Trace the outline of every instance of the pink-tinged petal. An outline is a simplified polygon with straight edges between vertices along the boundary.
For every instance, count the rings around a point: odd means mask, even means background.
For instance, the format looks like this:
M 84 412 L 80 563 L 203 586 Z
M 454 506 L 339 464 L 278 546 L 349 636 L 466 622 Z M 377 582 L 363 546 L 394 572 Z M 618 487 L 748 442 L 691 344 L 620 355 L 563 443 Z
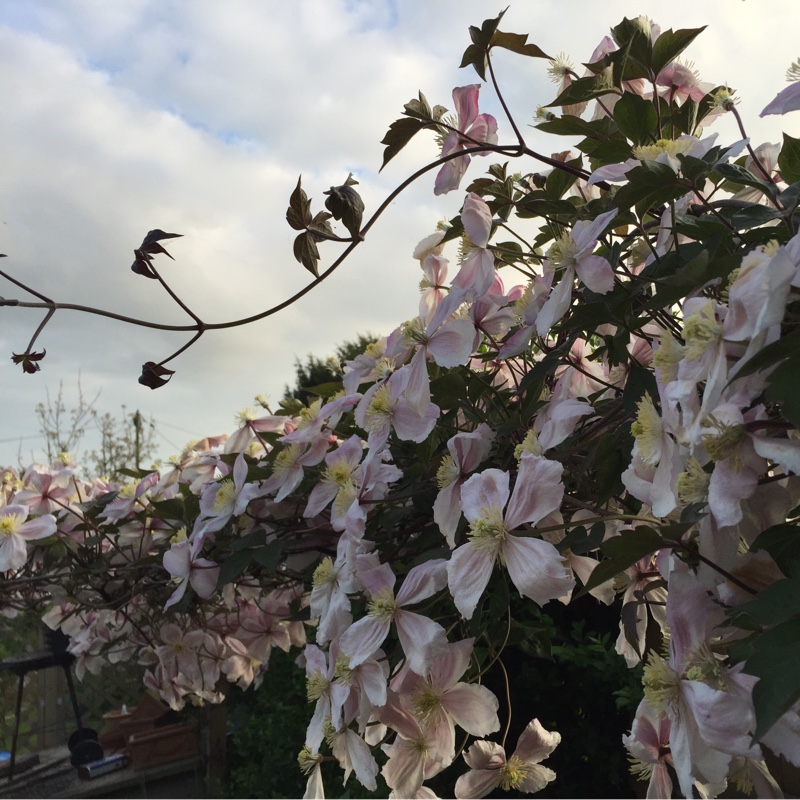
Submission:
M 172 606 L 178 603 L 184 596 L 188 586 L 188 581 L 184 578 L 182 578 L 176 588 L 163 607 L 163 611 L 165 611 Z
M 470 542 L 456 549 L 447 564 L 448 585 L 455 604 L 458 610 L 465 619 L 471 618 L 478 603 L 489 582 L 494 564 L 494 558 L 475 549 Z
M 444 325 L 431 336 L 427 345 L 428 352 L 439 366 L 449 368 L 466 364 L 473 351 L 473 345 L 475 337 L 475 329 L 473 323 L 466 319 L 457 319 L 449 322 Z
M 481 423 L 474 432 L 457 434 L 448 441 L 448 449 L 462 472 L 471 472 L 483 461 L 488 457 L 495 434 L 487 424 Z
M 508 530 L 512 530 L 525 523 L 536 524 L 546 516 L 559 508 L 563 498 L 564 488 L 562 480 L 563 464 L 526 451 L 522 456 L 514 490 L 505 515 L 505 522 Z
M 461 214 L 461 219 L 464 229 L 472 242 L 477 248 L 487 248 L 492 222 L 492 214 L 487 203 L 475 193 L 468 193 Z
M 754 709 L 749 695 L 744 696 L 740 693 L 717 690 L 702 682 L 686 680 L 681 683 L 682 698 L 693 715 L 703 740 L 710 746 L 724 752 L 757 760 L 763 758 L 759 744 L 753 744 L 751 734 L 756 726 Z M 751 683 L 755 683 L 757 679 L 753 678 Z
M 470 638 L 449 644 L 446 654 L 436 659 L 430 670 L 430 681 L 434 690 L 441 691 L 448 689 L 455 685 L 467 669 L 471 658 L 475 638 Z
M 479 142 L 490 144 L 496 144 L 498 140 L 497 135 L 497 121 L 491 114 L 480 114 L 467 134 L 473 139 Z M 481 153 L 475 153 L 481 156 L 488 155 L 488 151 Z
M 373 562 L 369 554 L 360 554 L 357 558 L 357 570 L 358 578 L 363 586 L 370 595 L 375 595 L 387 588 L 392 589 L 396 583 L 396 578 L 389 564 L 385 563 L 374 566 L 370 566 Z
M 348 728 L 337 739 L 332 752 L 341 765 L 345 764 L 354 771 L 359 782 L 370 791 L 376 791 L 377 787 L 376 778 L 378 771 L 378 766 L 368 745 L 356 732 Z M 345 768 L 344 782 L 349 776 L 349 769 Z
M 455 548 L 455 536 L 461 516 L 461 500 L 460 489 L 462 484 L 458 480 L 439 491 L 433 506 L 433 518 L 451 549 Z
M 452 287 L 466 293 L 469 298 L 473 299 L 485 295 L 491 287 L 496 275 L 494 254 L 490 249 L 474 248 L 463 262 L 458 272 L 452 282 Z
M 669 744 L 673 763 L 678 779 L 681 791 L 685 797 L 694 797 L 693 789 L 695 778 L 701 783 L 723 783 L 728 773 L 731 755 L 719 751 L 706 744 L 701 737 L 691 714 L 685 714 L 675 718 L 671 727 Z
M 604 231 L 608 225 L 617 215 L 617 209 L 612 209 L 611 211 L 601 214 L 593 220 L 579 220 L 573 227 L 572 234 L 572 238 L 577 248 L 579 257 L 587 254 L 593 250 L 599 237 Z
M 434 186 L 434 195 L 438 196 L 449 192 L 454 189 L 457 189 L 469 165 L 470 159 L 469 155 L 455 157 L 443 165 L 437 175 Z M 444 152 L 446 150 L 452 138 L 454 144 L 458 142 L 458 134 L 452 133 L 445 142 Z
M 164 567 L 172 577 L 184 578 L 188 577 L 190 571 L 191 559 L 190 553 L 191 543 L 187 540 L 172 545 L 170 549 L 164 553 L 162 561 Z
M 572 295 L 573 281 L 575 272 L 574 267 L 570 267 L 565 270 L 560 282 L 551 290 L 550 295 L 542 307 L 536 319 L 536 330 L 538 335 L 542 337 L 547 336 L 551 329 L 564 315 L 570 306 Z
M 303 796 L 303 800 L 324 800 L 325 796 L 324 787 L 322 779 L 320 762 L 314 766 L 308 779 L 305 792 Z
M 796 110 L 800 110 L 800 82 L 796 81 L 791 84 L 780 92 L 761 112 L 759 116 L 776 115 L 784 114 Z
M 412 605 L 430 597 L 444 587 L 447 583 L 446 560 L 442 559 L 432 559 L 412 568 L 407 575 L 400 590 L 395 597 L 398 606 Z
M 426 349 L 420 346 L 415 353 L 409 365 L 409 378 L 405 390 L 405 397 L 418 414 L 424 414 L 431 402 L 430 387 L 430 382 L 427 367 Z
M 433 660 L 446 652 L 447 644 L 446 632 L 442 626 L 427 617 L 408 611 L 398 610 L 394 616 L 394 620 L 401 646 L 411 669 L 419 675 L 427 673 Z
M 457 779 L 455 786 L 455 797 L 460 799 L 463 798 L 483 798 L 500 784 L 501 777 L 499 769 L 479 770 L 471 770 Z
M 614 273 L 610 263 L 604 257 L 597 255 L 590 255 L 582 258 L 576 262 L 575 267 L 578 276 L 583 283 L 592 291 L 599 294 L 605 294 L 613 290 L 614 282 Z
M 389 632 L 390 626 L 390 621 L 384 621 L 377 616 L 368 615 L 354 623 L 341 637 L 339 641 L 340 649 L 349 659 L 351 668 L 359 665 L 371 656 L 382 644 Z
M 510 578 L 522 596 L 526 596 L 541 606 L 545 605 L 549 600 L 556 599 L 569 593 L 574 589 L 575 581 L 565 566 L 563 557 L 552 544 L 539 539 L 519 537 L 508 534 L 503 543 L 503 555 Z
M 533 719 L 527 726 L 519 738 L 514 754 L 527 764 L 536 764 L 547 758 L 561 742 L 561 733 L 546 731 L 537 719 Z
M 434 427 L 440 413 L 439 407 L 433 403 L 429 404 L 425 411 L 421 414 L 408 400 L 400 399 L 396 404 L 392 413 L 392 425 L 397 435 L 401 440 L 419 443 L 425 440 L 430 434 Z
M 509 476 L 507 472 L 492 468 L 471 477 L 464 483 L 461 490 L 462 506 L 465 515 L 471 523 L 483 517 L 486 509 L 492 508 L 502 510 L 505 506 L 509 497 Z
M 358 677 L 363 691 L 374 706 L 379 707 L 385 705 L 387 701 L 387 679 L 381 664 L 379 661 L 370 659 L 360 665 L 358 669 Z
M 190 584 L 200 598 L 208 599 L 214 594 L 218 581 L 220 566 L 214 562 L 200 557 L 193 562 L 192 569 L 189 579 Z
M 800 475 L 800 441 L 781 438 L 754 435 L 750 438 L 757 454 L 779 465 L 784 471 Z
M 714 516 L 715 522 L 721 527 L 733 526 L 739 523 L 743 516 L 741 501 L 752 496 L 758 487 L 758 475 L 754 470 L 746 466 L 737 469 L 735 465 L 729 464 L 730 459 L 716 463 L 709 481 L 708 492 L 708 498 L 709 508 Z
M 23 522 L 15 533 L 24 539 L 29 541 L 41 539 L 55 534 L 57 529 L 55 518 L 50 513 L 45 515 Z M 18 511 L 10 512 L 17 515 L 19 519 L 24 519 L 28 514 L 28 510 L 25 506 L 11 505 L 6 507 L 8 509 L 19 509 Z
M 519 791 L 531 794 L 540 792 L 546 787 L 548 783 L 553 782 L 557 776 L 555 772 L 549 768 L 538 764 L 530 766 L 519 787 Z
M 442 702 L 443 708 L 453 719 L 456 724 L 464 730 L 474 736 L 485 736 L 500 729 L 500 724 L 497 712 L 499 705 L 496 696 L 483 685 L 460 683 L 450 689 L 443 695 Z
M 505 752 L 503 748 L 500 744 L 493 742 L 480 740 L 475 742 L 464 754 L 464 759 L 470 768 L 474 770 L 496 770 L 503 766 L 506 762 Z
M 413 798 L 422 784 L 424 777 L 425 756 L 415 741 L 402 738 L 399 735 L 391 745 L 384 747 L 385 752 L 389 755 L 389 759 L 382 769 L 382 774 L 387 784 L 393 791 L 393 796 L 399 798 Z
M 453 89 L 452 95 L 458 119 L 458 126 L 461 131 L 466 131 L 476 119 L 478 115 L 478 101 L 480 89 L 480 84 L 474 84 L 462 87 L 458 87 Z
M 640 164 L 638 160 L 629 158 L 626 162 L 608 165 L 599 168 L 592 173 L 587 182 L 588 187 L 600 181 L 620 182 L 625 180 L 627 172 Z
M 497 360 L 507 359 L 519 354 L 528 349 L 532 337 L 535 331 L 532 326 L 525 326 L 511 336 L 503 345 L 498 353 Z
M 594 413 L 593 407 L 587 402 L 570 398 L 555 403 L 554 408 L 552 403 L 548 406 L 549 415 L 538 434 L 539 442 L 545 451 L 559 444 L 572 434 L 579 420 L 584 416 Z

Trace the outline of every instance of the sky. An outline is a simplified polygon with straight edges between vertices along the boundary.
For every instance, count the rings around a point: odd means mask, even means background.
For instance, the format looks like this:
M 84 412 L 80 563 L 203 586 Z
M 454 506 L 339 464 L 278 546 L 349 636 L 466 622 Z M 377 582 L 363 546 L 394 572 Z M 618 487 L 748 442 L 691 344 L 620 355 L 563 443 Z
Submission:
M 451 89 L 479 81 L 473 70 L 458 68 L 469 30 L 505 7 L 485 0 L 120 0 L 0 0 L 0 71 L 3 76 L 0 197 L 0 268 L 57 302 L 78 303 L 163 323 L 186 324 L 189 320 L 157 283 L 132 273 L 133 250 L 153 227 L 183 235 L 165 244 L 175 261 L 158 256 L 155 264 L 182 300 L 207 323 L 248 317 L 290 297 L 311 279 L 291 255 L 294 233 L 285 222 L 286 207 L 299 175 L 316 211 L 323 209 L 324 191 L 354 174 L 369 215 L 399 182 L 438 154 L 433 137 L 421 134 L 381 172 L 381 140 L 408 100 L 422 90 L 431 103 L 452 108 Z M 157 421 L 159 457 L 175 454 L 190 440 L 234 431 L 236 414 L 263 394 L 276 404 L 294 378 L 294 360 L 313 354 L 325 360 L 338 345 L 366 333 L 384 335 L 417 312 L 419 265 L 411 256 L 416 243 L 457 212 L 464 195 L 433 196 L 433 173 L 394 200 L 363 243 L 326 281 L 288 309 L 256 324 L 210 333 L 168 366 L 178 370 L 169 384 L 155 392 L 137 383 L 143 362 L 162 360 L 186 342 L 187 334 L 151 330 L 66 310 L 57 312 L 34 346 L 48 351 L 38 374 L 26 375 L 9 357 L 23 351 L 44 314 L 37 310 L 0 306 L 0 463 L 15 465 L 44 457 L 35 406 L 55 397 L 61 385 L 67 409 L 77 402 L 78 388 L 103 412 L 121 415 L 121 404 Z M 759 119 L 758 112 L 785 84 L 785 71 L 799 55 L 796 39 L 779 33 L 800 23 L 797 0 L 770 0 L 769 13 L 755 0 L 671 1 L 512 0 L 500 28 L 525 34 L 552 57 L 565 52 L 579 69 L 601 39 L 624 16 L 648 15 L 666 29 L 708 27 L 685 54 L 706 81 L 733 86 L 741 98 L 739 108 L 754 144 L 780 140 L 781 130 L 800 137 L 800 113 Z M 557 91 L 546 75 L 547 62 L 502 53 L 494 61 L 501 87 L 516 120 L 525 127 Z M 498 117 L 500 142 L 510 141 L 510 127 L 489 85 L 481 88 L 481 109 Z M 530 144 L 549 155 L 571 143 L 524 127 Z M 30 300 L 32 296 L 0 278 L 0 297 Z M 739 138 L 730 118 L 714 124 L 722 142 Z M 321 245 L 321 270 L 337 257 L 341 245 Z M 474 159 L 467 178 L 478 177 L 491 161 Z

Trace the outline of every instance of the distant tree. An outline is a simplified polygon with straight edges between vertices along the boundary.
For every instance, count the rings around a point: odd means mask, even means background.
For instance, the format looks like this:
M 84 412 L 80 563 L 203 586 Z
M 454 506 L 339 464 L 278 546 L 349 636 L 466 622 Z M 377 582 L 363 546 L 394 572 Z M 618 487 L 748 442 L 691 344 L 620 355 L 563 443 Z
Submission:
M 364 352 L 365 348 L 377 338 L 368 333 L 359 335 L 357 340 L 346 342 L 338 346 L 335 351 L 335 355 L 323 360 L 309 353 L 304 363 L 299 358 L 295 360 L 296 382 L 294 388 L 286 387 L 284 397 L 284 401 L 295 399 L 305 404 L 311 401 L 318 395 L 312 389 L 341 380 L 341 366 L 345 361 L 350 360 Z
M 78 400 L 75 406 L 68 408 L 64 399 L 63 384 L 59 384 L 58 392 L 53 400 L 48 390 L 46 402 L 37 404 L 35 411 L 41 432 L 45 440 L 45 452 L 48 462 L 54 461 L 61 453 L 71 453 L 77 456 L 89 431 L 94 428 L 100 435 L 99 447 L 84 454 L 80 461 L 90 468 L 94 475 L 101 476 L 114 480 L 120 478 L 122 469 L 138 469 L 144 463 L 149 464 L 155 454 L 156 442 L 156 427 L 154 419 L 145 419 L 139 411 L 129 412 L 125 404 L 121 405 L 121 416 L 117 417 L 108 412 L 101 413 L 96 406 L 101 392 L 88 401 L 78 380 Z

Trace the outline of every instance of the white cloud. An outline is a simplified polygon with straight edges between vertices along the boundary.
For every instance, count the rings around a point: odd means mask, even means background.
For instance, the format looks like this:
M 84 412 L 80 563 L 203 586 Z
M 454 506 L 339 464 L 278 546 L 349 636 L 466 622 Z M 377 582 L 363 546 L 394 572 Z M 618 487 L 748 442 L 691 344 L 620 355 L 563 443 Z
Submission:
M 420 88 L 435 103 L 450 105 L 451 88 L 478 80 L 472 71 L 457 69 L 471 26 L 500 11 L 481 0 L 406 1 L 312 0 L 285 2 L 138 0 L 110 3 L 99 0 L 0 2 L 0 68 L 6 78 L 0 149 L 6 155 L 0 197 L 0 267 L 60 301 L 97 305 L 127 315 L 184 324 L 187 318 L 155 283 L 130 273 L 132 250 L 153 226 L 185 235 L 165 244 L 177 261 L 159 257 L 156 264 L 183 299 L 209 323 L 248 316 L 285 299 L 307 283 L 309 276 L 291 257 L 292 234 L 283 217 L 299 173 L 317 209 L 322 207 L 324 190 L 355 172 L 369 214 L 398 182 L 436 153 L 430 139 L 415 141 L 380 175 L 383 133 Z M 87 396 L 102 388 L 100 407 L 115 412 L 122 401 L 163 422 L 163 432 L 179 446 L 187 437 L 172 425 L 201 436 L 231 430 L 235 413 L 261 391 L 277 398 L 294 377 L 293 360 L 312 352 L 324 358 L 338 344 L 365 331 L 384 333 L 415 312 L 419 274 L 410 254 L 416 242 L 457 210 L 458 197 L 433 198 L 431 174 L 395 201 L 351 259 L 299 304 L 261 323 L 209 334 L 173 364 L 178 371 L 171 385 L 154 393 L 135 382 L 142 362 L 164 358 L 183 344 L 188 335 L 152 331 L 67 311 L 59 312 L 36 344 L 49 352 L 37 376 L 22 375 L 7 355 L 23 351 L 42 314 L 8 307 L 0 309 L 0 366 L 6 403 L 0 423 L 0 441 L 36 433 L 33 407 L 62 381 L 68 393 L 75 388 L 78 370 Z M 753 3 L 678 1 L 667 10 L 653 1 L 593 3 L 514 3 L 503 22 L 504 29 L 525 32 L 548 53 L 568 52 L 578 64 L 621 17 L 649 13 L 665 27 L 710 26 L 689 53 L 707 80 L 731 83 L 743 96 L 741 108 L 755 141 L 778 135 L 775 120 L 756 120 L 757 111 L 781 88 L 785 68 L 797 55 L 791 42 L 774 41 L 775 19 L 794 15 L 794 0 L 774 0 L 768 16 Z M 505 96 L 522 126 L 555 91 L 546 79 L 544 62 L 501 53 L 495 61 Z M 501 109 L 487 85 L 480 100 L 508 133 Z M 547 153 L 563 147 L 527 129 L 533 144 Z M 0 461 L 15 462 L 17 443 L 0 442 Z M 24 293 L 4 283 L 0 295 L 24 298 Z M 339 251 L 330 244 L 322 249 L 325 264 Z M 24 440 L 23 460 L 38 443 Z M 489 162 L 471 168 L 477 175 Z

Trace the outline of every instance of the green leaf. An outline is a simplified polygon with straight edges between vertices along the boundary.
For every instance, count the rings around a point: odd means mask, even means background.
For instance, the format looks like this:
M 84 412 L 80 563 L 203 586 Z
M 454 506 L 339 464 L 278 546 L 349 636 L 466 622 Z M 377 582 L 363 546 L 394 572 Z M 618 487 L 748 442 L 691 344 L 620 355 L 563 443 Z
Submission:
M 735 183 L 754 187 L 759 189 L 770 197 L 776 197 L 776 187 L 772 184 L 759 179 L 749 171 L 742 166 L 737 164 L 724 163 L 715 164 L 715 171 L 724 178 Z
M 679 55 L 704 30 L 706 26 L 694 29 L 681 29 L 674 32 L 670 29 L 660 34 L 653 45 L 652 60 L 652 70 L 656 75 Z
M 545 194 L 549 200 L 560 200 L 569 189 L 577 180 L 577 176 L 563 169 L 554 168 L 547 177 L 544 190 Z M 565 162 L 567 165 L 576 169 L 582 169 L 582 160 L 579 156 L 578 158 Z
M 533 126 L 538 130 L 556 135 L 583 136 L 603 142 L 607 140 L 617 131 L 613 121 L 606 117 L 598 120 L 586 121 L 576 116 L 566 114 L 554 120 L 543 122 Z
M 734 212 L 730 217 L 730 221 L 737 230 L 749 229 L 754 228 L 781 217 L 781 213 L 775 209 L 764 205 L 754 203 Z
M 783 137 L 783 145 L 778 160 L 781 176 L 787 183 L 794 183 L 800 181 L 800 139 L 794 138 L 784 132 Z
M 284 543 L 280 540 L 276 539 L 265 546 L 256 549 L 252 551 L 252 558 L 265 569 L 270 573 L 275 572 L 280 562 L 284 548 Z
M 636 145 L 642 145 L 656 140 L 658 119 L 653 103 L 632 92 L 625 92 L 616 104 L 613 112 L 615 121 L 621 133 Z
M 358 240 L 364 209 L 364 204 L 360 196 L 353 186 L 358 185 L 358 181 L 354 180 L 350 173 L 344 184 L 336 187 L 332 187 L 327 191 L 323 193 L 329 196 L 324 203 L 336 220 L 341 220 L 353 238 Z
M 509 50 L 518 54 L 530 57 L 541 58 L 552 60 L 550 56 L 545 53 L 536 45 L 532 43 L 527 43 L 528 35 L 504 32 L 497 30 L 492 37 L 490 43 L 490 47 L 498 47 Z
M 751 374 L 757 371 L 766 369 L 788 358 L 797 353 L 800 346 L 800 329 L 796 329 L 775 342 L 765 347 L 753 356 L 736 372 L 734 380 Z
M 601 96 L 607 95 L 612 92 L 603 80 L 593 76 L 588 76 L 574 81 L 559 94 L 556 99 L 547 104 L 548 107 L 559 106 L 576 105 Z
M 293 246 L 293 252 L 296 259 L 300 263 L 316 277 L 320 277 L 317 266 L 320 258 L 319 251 L 313 234 L 308 232 L 304 232 L 295 239 Z
M 634 65 L 627 67 L 625 61 L 633 61 L 637 67 L 635 77 L 645 77 L 651 67 L 653 56 L 653 44 L 649 36 L 640 26 L 637 21 L 624 18 L 622 22 L 611 29 L 612 37 L 617 44 L 620 52 L 625 53 L 625 57 L 620 63 L 623 78 L 628 79 L 633 76 L 626 75 Z
M 756 739 L 761 738 L 800 697 L 800 658 L 798 658 L 798 641 L 800 641 L 800 616 L 796 616 L 791 619 L 778 625 L 755 638 L 751 644 L 755 652 L 746 660 L 745 671 L 760 678 L 753 691 L 753 699 L 757 722 L 754 734 Z
M 253 559 L 254 550 L 250 549 L 244 549 L 235 552 L 230 556 L 221 564 L 218 578 L 217 589 L 221 588 L 237 579 L 248 567 Z
M 654 529 L 644 526 L 638 526 L 632 531 L 628 530 L 617 536 L 610 538 L 601 545 L 601 551 L 610 558 L 599 563 L 592 573 L 584 588 L 577 596 L 581 595 L 619 574 L 646 556 L 656 552 L 664 546 L 662 538 Z
M 625 174 L 629 183 L 619 189 L 614 198 L 614 205 L 621 210 L 626 210 L 635 206 L 638 215 L 641 219 L 650 208 L 680 197 L 686 193 L 686 187 L 680 184 L 674 171 L 668 165 L 653 161 L 645 161 Z
M 310 202 L 301 186 L 301 177 L 299 177 L 297 185 L 290 198 L 289 208 L 287 209 L 286 218 L 289 225 L 296 230 L 304 230 L 311 221 Z
M 796 427 L 800 427 L 800 355 L 795 354 L 781 364 L 768 378 L 769 384 L 766 394 L 767 401 L 779 403 L 784 417 Z
M 480 78 L 485 81 L 486 77 L 485 72 L 487 64 L 487 57 L 485 49 L 475 44 L 470 44 L 464 52 L 460 66 L 462 68 L 472 65 Z
M 391 159 L 400 152 L 419 131 L 430 126 L 415 118 L 401 118 L 391 124 L 388 131 L 380 143 L 386 145 L 383 156 L 383 162 L 380 169 L 382 170 Z
M 771 527 L 763 531 L 758 536 L 750 547 L 751 552 L 766 550 L 784 574 L 788 576 L 790 572 L 790 565 L 794 562 L 800 563 L 800 527 L 787 523 L 783 523 Z

